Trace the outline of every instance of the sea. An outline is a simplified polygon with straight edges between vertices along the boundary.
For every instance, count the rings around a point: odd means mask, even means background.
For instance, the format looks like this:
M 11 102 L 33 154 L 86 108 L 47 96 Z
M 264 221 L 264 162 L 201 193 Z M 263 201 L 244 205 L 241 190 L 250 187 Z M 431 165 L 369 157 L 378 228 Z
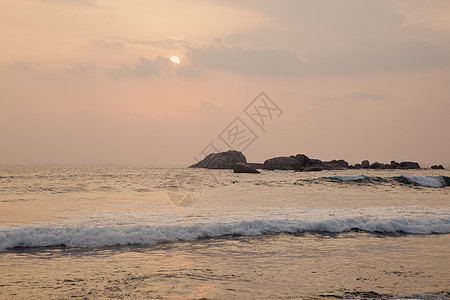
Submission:
M 0 299 L 450 299 L 450 170 L 353 170 L 310 172 L 264 171 L 259 174 L 236 174 L 229 170 L 190 169 L 186 167 L 129 165 L 1 165 L 0 170 Z

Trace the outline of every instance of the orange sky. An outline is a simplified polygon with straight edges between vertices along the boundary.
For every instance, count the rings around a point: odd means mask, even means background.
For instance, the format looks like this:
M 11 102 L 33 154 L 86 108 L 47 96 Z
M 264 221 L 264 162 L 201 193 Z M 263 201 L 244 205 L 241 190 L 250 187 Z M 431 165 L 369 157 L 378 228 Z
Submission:
M 190 164 L 212 140 L 222 149 L 227 148 L 218 135 L 238 116 L 259 137 L 244 150 L 249 161 L 261 161 L 272 156 L 302 153 L 321 159 L 343 158 L 353 164 L 367 158 L 372 161 L 411 160 L 427 163 L 450 163 L 450 1 L 438 0 L 371 1 L 367 0 L 215 1 L 194 1 L 4 0 L 0 12 L 0 163 L 121 163 Z M 262 90 L 283 110 L 281 116 L 268 120 L 263 131 L 242 111 Z M 169 61 L 172 54 L 181 58 L 179 66 Z

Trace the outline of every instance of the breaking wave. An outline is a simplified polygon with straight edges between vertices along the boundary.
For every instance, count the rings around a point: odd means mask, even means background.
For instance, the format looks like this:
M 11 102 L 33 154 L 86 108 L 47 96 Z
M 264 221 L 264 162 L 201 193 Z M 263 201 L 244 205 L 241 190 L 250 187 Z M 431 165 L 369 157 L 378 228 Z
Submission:
M 255 236 L 267 234 L 288 233 L 317 232 L 341 233 L 356 230 L 375 233 L 400 233 L 425 235 L 430 234 L 445 234 L 450 233 L 450 216 L 433 217 L 423 217 L 409 218 L 401 217 L 380 219 L 376 218 L 363 217 L 339 219 L 327 219 L 316 221 L 305 221 L 297 219 L 258 219 L 246 221 L 206 223 L 195 223 L 171 225 L 114 225 L 110 226 L 88 225 L 42 226 L 14 226 L 0 227 L 0 251 L 20 247 L 43 247 L 54 246 L 81 247 L 94 247 L 137 244 L 142 245 L 153 245 L 165 242 L 190 241 L 202 238 L 209 238 L 232 235 L 249 236 Z
M 440 188 L 450 186 L 450 177 L 444 176 L 417 176 L 403 175 L 392 177 L 386 177 L 386 178 L 375 176 L 369 176 L 361 174 L 361 175 L 348 176 L 338 175 L 326 177 L 322 177 L 317 179 L 301 179 L 295 183 L 298 184 L 301 182 L 313 182 L 317 183 L 324 182 L 350 183 L 373 184 L 380 184 L 393 183 L 405 185 L 412 185 L 425 187 Z
M 402 175 L 394 178 L 401 183 L 417 185 L 426 187 L 441 188 L 446 186 L 450 186 L 450 177 L 444 176 L 416 176 Z

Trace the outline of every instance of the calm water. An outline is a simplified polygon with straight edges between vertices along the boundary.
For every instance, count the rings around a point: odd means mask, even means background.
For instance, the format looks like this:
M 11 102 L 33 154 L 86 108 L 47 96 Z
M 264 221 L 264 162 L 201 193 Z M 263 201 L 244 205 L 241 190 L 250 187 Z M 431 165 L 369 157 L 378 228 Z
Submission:
M 287 299 L 364 298 L 399 298 L 448 299 L 450 290 L 450 172 L 445 170 L 381 170 L 332 171 L 309 173 L 281 172 L 264 172 L 260 174 L 234 174 L 230 171 L 128 166 L 0 166 L 0 299 L 36 298 L 47 299 L 83 298 L 216 299 L 283 298 Z

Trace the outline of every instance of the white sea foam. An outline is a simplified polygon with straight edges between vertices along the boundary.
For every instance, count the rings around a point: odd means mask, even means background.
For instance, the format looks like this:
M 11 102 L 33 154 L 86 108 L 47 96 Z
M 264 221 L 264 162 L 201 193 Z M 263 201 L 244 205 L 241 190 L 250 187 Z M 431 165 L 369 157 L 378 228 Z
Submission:
M 415 184 L 422 186 L 429 187 L 440 188 L 446 186 L 446 183 L 443 176 L 418 176 L 402 175 L 401 177 L 410 183 Z
M 228 235 L 234 235 L 253 236 L 266 234 L 307 232 L 331 232 L 336 233 L 345 232 L 355 229 L 371 232 L 388 233 L 400 232 L 414 234 L 450 233 L 450 216 L 441 216 L 439 217 L 426 217 L 410 218 L 400 217 L 383 219 L 379 218 L 360 217 L 341 219 L 326 219 L 314 221 L 304 221 L 297 219 L 257 219 L 245 221 L 206 223 L 190 223 L 175 225 L 122 225 L 100 226 L 94 224 L 55 226 L 12 226 L 0 227 L 0 251 L 16 247 L 39 247 L 65 245 L 71 247 L 92 247 L 133 244 L 152 245 L 163 242 L 186 241 L 194 240 L 204 237 L 216 237 Z

